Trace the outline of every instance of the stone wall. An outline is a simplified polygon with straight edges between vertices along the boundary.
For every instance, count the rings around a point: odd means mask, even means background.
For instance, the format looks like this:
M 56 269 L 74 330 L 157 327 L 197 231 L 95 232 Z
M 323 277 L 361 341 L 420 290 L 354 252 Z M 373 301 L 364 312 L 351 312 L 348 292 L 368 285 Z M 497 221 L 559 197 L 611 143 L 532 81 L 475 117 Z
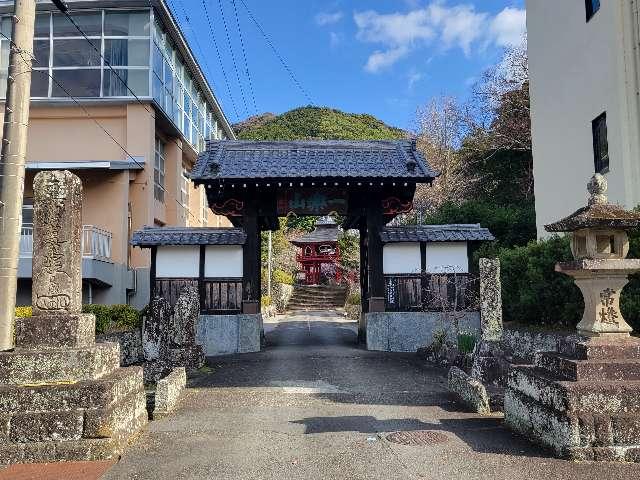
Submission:
M 416 352 L 420 349 L 431 345 L 439 332 L 446 332 L 447 338 L 454 343 L 457 341 L 457 331 L 452 320 L 446 318 L 446 314 L 438 312 L 379 312 L 365 314 L 367 349 L 377 351 L 400 352 Z M 458 322 L 460 331 L 473 334 L 480 337 L 480 312 L 464 312 Z
M 558 352 L 563 344 L 576 333 L 564 332 L 543 332 L 533 331 L 522 328 L 514 328 L 506 324 L 501 341 L 501 345 L 505 356 L 513 363 L 520 364 L 533 364 L 534 360 L 535 354 L 539 352 Z
M 98 342 L 107 342 L 118 343 L 120 346 L 120 364 L 124 367 L 141 363 L 144 359 L 143 352 L 141 329 L 136 329 L 138 330 L 98 335 L 95 340 Z

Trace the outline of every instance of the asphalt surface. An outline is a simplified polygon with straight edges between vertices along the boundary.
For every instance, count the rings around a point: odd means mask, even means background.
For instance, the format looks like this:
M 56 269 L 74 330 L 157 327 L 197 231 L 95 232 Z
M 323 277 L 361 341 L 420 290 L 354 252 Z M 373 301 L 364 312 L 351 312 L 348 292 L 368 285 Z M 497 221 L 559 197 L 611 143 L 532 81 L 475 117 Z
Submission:
M 427 365 L 414 355 L 368 352 L 356 345 L 356 326 L 336 316 L 310 313 L 265 324 L 267 346 L 262 353 L 211 359 L 207 370 L 190 379 L 190 387 L 173 416 L 150 424 L 146 431 L 103 479 L 257 479 L 403 479 L 589 479 L 640 478 L 640 465 L 577 463 L 558 460 L 508 431 L 499 416 L 487 417 L 465 413 L 446 392 L 445 372 Z M 427 445 L 410 446 L 393 443 L 386 438 L 392 431 L 416 432 L 425 430 L 440 432 L 446 442 Z

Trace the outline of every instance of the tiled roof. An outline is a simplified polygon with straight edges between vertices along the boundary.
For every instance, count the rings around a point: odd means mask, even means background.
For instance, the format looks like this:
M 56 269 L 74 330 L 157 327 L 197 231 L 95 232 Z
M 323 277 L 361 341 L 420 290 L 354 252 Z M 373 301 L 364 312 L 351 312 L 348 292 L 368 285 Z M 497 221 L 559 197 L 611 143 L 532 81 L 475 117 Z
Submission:
M 381 231 L 380 235 L 383 243 L 424 242 L 452 242 L 475 241 L 491 241 L 495 239 L 488 229 L 483 228 L 479 225 L 424 225 L 393 227 L 387 227 Z
M 292 244 L 299 245 L 313 243 L 337 242 L 340 237 L 341 232 L 336 224 L 331 225 L 318 225 L 314 231 L 291 241 Z
M 430 168 L 422 154 L 416 150 L 415 143 L 409 140 L 387 141 L 227 141 L 209 141 L 206 150 L 200 155 L 190 177 L 197 183 L 209 180 L 269 179 L 310 178 L 351 178 L 374 179 L 387 178 L 413 181 L 419 183 L 431 182 L 438 174 Z
M 242 229 L 234 228 L 198 228 L 176 227 L 146 227 L 133 233 L 131 245 L 140 247 L 161 246 L 194 245 L 244 245 L 246 239 L 246 235 Z

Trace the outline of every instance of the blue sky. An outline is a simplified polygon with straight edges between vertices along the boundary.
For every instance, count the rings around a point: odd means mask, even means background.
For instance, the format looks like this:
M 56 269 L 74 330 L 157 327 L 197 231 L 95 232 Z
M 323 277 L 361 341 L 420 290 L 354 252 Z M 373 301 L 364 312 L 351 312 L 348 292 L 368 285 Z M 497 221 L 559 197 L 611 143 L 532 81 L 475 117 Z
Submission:
M 434 96 L 443 94 L 465 97 L 475 79 L 487 68 L 498 61 L 504 48 L 522 38 L 525 26 L 524 0 L 235 0 L 253 89 L 249 85 L 232 0 L 205 0 L 221 58 L 217 55 L 201 0 L 168 0 L 232 123 L 258 112 L 281 113 L 310 102 L 295 84 L 244 9 L 245 2 L 314 104 L 356 113 L 369 113 L 394 126 L 411 129 L 417 108 Z M 224 12 L 229 34 L 227 40 L 220 3 Z M 222 71 L 221 63 L 226 73 L 226 82 Z

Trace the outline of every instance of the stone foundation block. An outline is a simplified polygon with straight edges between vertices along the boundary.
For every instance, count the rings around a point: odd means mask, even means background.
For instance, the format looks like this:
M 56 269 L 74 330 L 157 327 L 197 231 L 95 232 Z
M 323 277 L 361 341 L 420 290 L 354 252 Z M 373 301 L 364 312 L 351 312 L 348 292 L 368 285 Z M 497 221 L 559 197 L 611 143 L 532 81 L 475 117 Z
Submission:
M 567 357 L 563 355 L 552 353 L 543 353 L 536 356 L 536 366 L 546 371 L 551 372 L 566 380 L 575 381 L 635 381 L 640 380 L 640 359 L 611 359 L 583 360 Z
M 132 393 L 115 405 L 108 408 L 100 409 L 91 409 L 86 411 L 84 419 L 84 427 L 83 436 L 86 438 L 119 438 L 124 434 L 131 433 L 130 426 L 134 424 L 140 416 L 146 416 L 146 394 L 144 390 L 139 390 Z
M 66 461 L 98 461 L 111 459 L 119 455 L 125 445 L 113 439 L 98 439 L 86 440 L 52 442 L 18 443 L 0 444 L 0 464 L 31 463 L 46 463 Z
M 62 411 L 31 413 L 20 413 L 13 416 L 10 421 L 9 441 L 18 443 L 37 442 L 79 440 L 82 436 L 84 419 L 83 411 L 79 410 Z
M 95 408 L 107 408 L 132 392 L 141 389 L 143 384 L 142 370 L 139 366 L 123 369 L 119 369 L 110 375 L 96 381 L 88 381 L 67 385 L 48 385 L 33 387 L 7 386 L 0 386 L 0 411 L 8 415 L 23 412 L 35 412 Z
M 470 377 L 462 370 L 456 367 L 452 367 L 449 371 L 448 378 L 448 388 L 453 393 L 468 407 L 474 412 L 484 414 L 491 414 L 489 397 L 484 386 L 477 380 Z
M 21 349 L 30 349 L 39 350 L 69 348 L 75 349 L 80 348 L 89 348 L 95 344 L 95 316 L 91 314 L 66 314 L 64 315 L 55 315 L 37 316 L 16 319 L 16 346 Z
M 18 349 L 12 352 L 0 352 L 0 384 L 9 385 L 31 385 L 45 383 L 75 382 L 89 380 L 95 380 L 113 373 L 119 366 L 119 345 L 110 343 L 101 343 L 89 348 L 56 350 L 22 350 Z
M 185 368 L 176 368 L 166 377 L 158 381 L 155 396 L 155 404 L 153 412 L 153 419 L 155 420 L 163 417 L 169 414 L 176 406 L 182 393 L 186 386 L 186 372 Z

